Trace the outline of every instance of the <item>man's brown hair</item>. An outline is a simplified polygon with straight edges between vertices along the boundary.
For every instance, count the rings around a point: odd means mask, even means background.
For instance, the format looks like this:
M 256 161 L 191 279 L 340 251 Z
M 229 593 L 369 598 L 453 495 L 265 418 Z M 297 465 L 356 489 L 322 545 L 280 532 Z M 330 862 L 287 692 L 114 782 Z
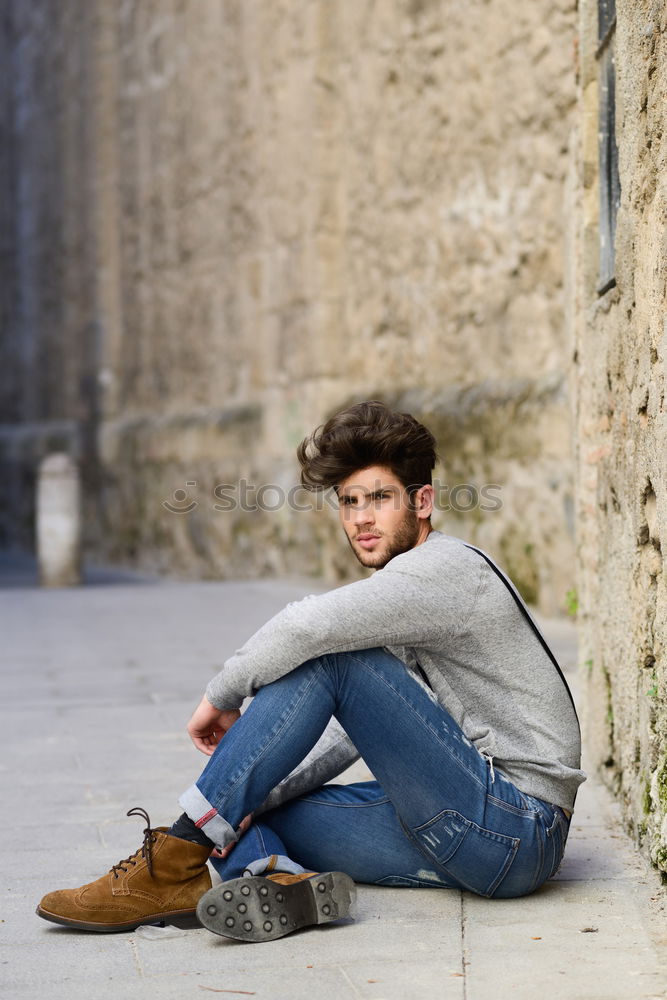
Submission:
M 355 404 L 337 413 L 302 441 L 296 451 L 301 467 L 301 483 L 308 489 L 334 487 L 356 472 L 374 465 L 389 468 L 411 494 L 422 486 L 431 483 L 432 471 L 436 461 L 435 440 L 431 432 L 410 414 L 394 411 L 380 401 L 373 400 Z

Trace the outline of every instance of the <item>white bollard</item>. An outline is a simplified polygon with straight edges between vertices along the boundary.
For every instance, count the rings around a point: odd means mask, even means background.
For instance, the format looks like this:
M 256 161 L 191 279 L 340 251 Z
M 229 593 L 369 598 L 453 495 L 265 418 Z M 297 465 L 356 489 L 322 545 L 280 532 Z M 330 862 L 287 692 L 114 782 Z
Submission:
M 41 584 L 46 587 L 60 587 L 73 586 L 80 583 L 81 524 L 81 495 L 79 474 L 77 466 L 70 456 L 64 453 L 53 453 L 41 461 L 38 474 L 36 513 L 36 540 L 40 579 Z

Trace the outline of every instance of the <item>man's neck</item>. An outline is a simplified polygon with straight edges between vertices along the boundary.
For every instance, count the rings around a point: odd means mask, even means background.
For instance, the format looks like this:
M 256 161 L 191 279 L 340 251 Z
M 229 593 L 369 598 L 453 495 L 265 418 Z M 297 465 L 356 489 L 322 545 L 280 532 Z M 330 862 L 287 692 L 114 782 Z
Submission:
M 420 528 L 418 538 L 413 547 L 417 547 L 425 542 L 433 530 L 430 521 L 425 521 Z

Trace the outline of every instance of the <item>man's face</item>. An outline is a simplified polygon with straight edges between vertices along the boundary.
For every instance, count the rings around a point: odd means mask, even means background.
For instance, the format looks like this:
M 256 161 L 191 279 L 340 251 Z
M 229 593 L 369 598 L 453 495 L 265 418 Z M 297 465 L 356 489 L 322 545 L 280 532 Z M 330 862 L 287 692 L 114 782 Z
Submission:
M 340 520 L 351 547 L 357 558 L 364 566 L 377 569 L 384 567 L 391 558 L 416 546 L 425 540 L 431 529 L 428 518 L 432 510 L 433 490 L 431 486 L 420 487 L 411 501 L 405 488 L 389 469 L 379 466 L 372 466 L 354 473 L 337 487 Z

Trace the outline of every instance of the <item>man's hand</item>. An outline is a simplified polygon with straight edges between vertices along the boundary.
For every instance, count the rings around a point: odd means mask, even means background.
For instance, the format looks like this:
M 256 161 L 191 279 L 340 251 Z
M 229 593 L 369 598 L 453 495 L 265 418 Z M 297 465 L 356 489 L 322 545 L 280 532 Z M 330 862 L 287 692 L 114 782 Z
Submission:
M 192 716 L 187 726 L 187 730 L 195 747 L 207 756 L 211 756 L 222 738 L 240 716 L 240 710 L 221 710 L 212 705 L 204 695 Z
M 230 854 L 237 844 L 237 841 L 233 841 L 223 849 L 215 848 L 212 852 L 211 856 L 220 859 L 225 859 Z M 241 837 L 251 825 L 253 818 L 252 814 L 248 814 L 241 822 L 237 830 L 237 831 Z

